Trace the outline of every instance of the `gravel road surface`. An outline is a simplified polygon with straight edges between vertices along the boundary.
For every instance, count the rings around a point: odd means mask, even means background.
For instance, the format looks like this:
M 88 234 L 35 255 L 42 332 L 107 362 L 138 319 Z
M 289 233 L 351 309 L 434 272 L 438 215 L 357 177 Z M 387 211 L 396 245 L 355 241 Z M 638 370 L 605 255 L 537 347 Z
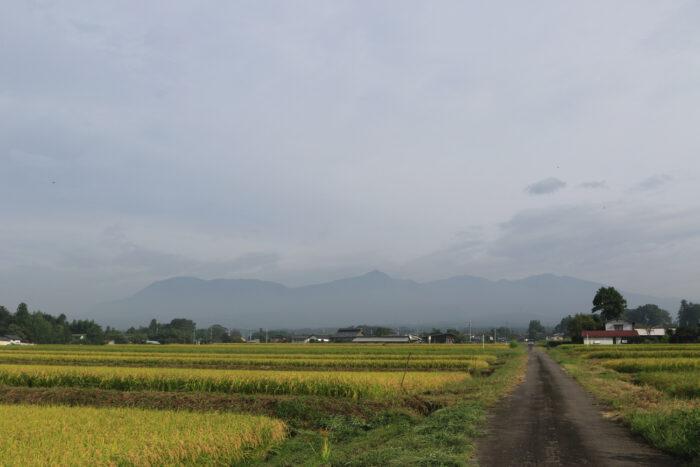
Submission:
M 563 371 L 557 362 L 541 350 L 530 347 L 526 379 L 519 387 L 496 408 L 489 413 L 487 424 L 487 436 L 480 441 L 477 451 L 477 461 L 481 467 L 500 466 L 575 466 L 582 465 L 605 466 L 665 466 L 680 465 L 679 461 L 646 445 L 643 440 L 632 435 L 628 429 L 604 417 L 605 407 L 591 396 L 574 380 Z

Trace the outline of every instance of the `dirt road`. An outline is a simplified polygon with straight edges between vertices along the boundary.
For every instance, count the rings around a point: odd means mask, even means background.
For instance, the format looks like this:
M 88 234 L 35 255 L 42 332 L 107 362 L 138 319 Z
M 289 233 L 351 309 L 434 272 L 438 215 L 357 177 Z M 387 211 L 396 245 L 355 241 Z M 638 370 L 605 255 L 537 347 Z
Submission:
M 620 425 L 603 417 L 604 407 L 592 397 L 561 369 L 558 363 L 543 351 L 532 348 L 528 350 L 529 356 L 526 379 L 512 394 L 490 413 L 486 428 L 489 435 L 480 441 L 477 451 L 477 461 L 481 467 L 500 466 L 574 466 L 581 465 L 604 466 L 664 466 L 679 465 L 678 461 L 651 448 Z

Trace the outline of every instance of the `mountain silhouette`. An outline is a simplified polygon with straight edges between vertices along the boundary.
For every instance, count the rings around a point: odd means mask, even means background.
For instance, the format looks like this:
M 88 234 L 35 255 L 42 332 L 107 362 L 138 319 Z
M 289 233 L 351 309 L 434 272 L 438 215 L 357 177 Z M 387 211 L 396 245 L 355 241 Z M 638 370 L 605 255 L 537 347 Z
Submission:
M 193 277 L 177 277 L 155 282 L 130 297 L 98 306 L 89 316 L 100 323 L 123 329 L 131 326 L 146 325 L 153 318 L 165 323 L 174 318 L 191 318 L 201 327 L 216 323 L 241 329 L 270 328 L 330 328 L 360 323 L 395 326 L 464 326 L 470 320 L 474 326 L 508 325 L 525 327 L 532 318 L 547 324 L 556 324 L 567 314 L 590 313 L 592 297 L 602 284 L 569 277 L 544 274 L 517 280 L 492 280 L 471 276 L 459 276 L 425 283 L 396 279 L 376 270 L 363 275 L 324 283 L 292 288 L 274 282 L 251 279 L 221 279 L 205 280 Z M 630 308 L 649 303 L 657 304 L 674 315 L 681 299 L 660 298 L 622 291 Z

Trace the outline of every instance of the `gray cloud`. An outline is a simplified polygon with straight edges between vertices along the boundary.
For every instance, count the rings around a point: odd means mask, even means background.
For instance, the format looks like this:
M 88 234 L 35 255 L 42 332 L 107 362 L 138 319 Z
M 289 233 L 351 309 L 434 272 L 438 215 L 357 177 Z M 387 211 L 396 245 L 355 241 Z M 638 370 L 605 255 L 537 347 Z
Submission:
M 608 186 L 605 180 L 602 180 L 598 181 L 591 181 L 585 182 L 580 185 L 582 188 L 589 189 L 597 189 L 608 188 Z
M 674 178 L 670 176 L 665 174 L 658 174 L 660 175 L 655 175 L 648 178 L 639 183 L 635 188 L 641 191 L 656 191 L 661 189 L 668 185 Z
M 526 187 L 524 191 L 525 191 L 531 195 L 538 195 L 549 194 L 557 191 L 565 187 L 566 183 L 559 179 L 554 177 L 549 177 Z
M 85 250 L 75 249 L 67 253 L 59 263 L 61 267 L 72 269 L 97 269 L 106 267 L 125 272 L 130 271 L 140 274 L 144 279 L 184 275 L 199 275 L 203 277 L 238 277 L 242 275 L 257 276 L 261 274 L 269 273 L 277 268 L 281 256 L 275 251 L 254 251 L 245 253 L 229 258 L 224 257 L 220 259 L 204 259 L 162 251 L 152 248 L 140 246 L 132 242 L 115 240 L 107 243 L 111 246 L 106 253 L 91 253 Z
M 671 284 L 674 279 L 649 276 L 648 271 L 658 269 L 663 271 L 671 260 L 678 268 L 690 272 L 695 262 L 687 256 L 700 254 L 700 208 L 679 209 L 671 207 L 652 207 L 610 206 L 605 209 L 595 206 L 581 205 L 577 206 L 563 206 L 520 212 L 503 225 L 503 234 L 489 245 L 489 253 L 514 270 L 519 264 L 531 266 L 537 264 L 544 271 L 558 270 L 564 272 L 576 271 L 580 275 L 591 277 L 603 276 L 614 278 L 629 287 L 638 283 L 638 290 L 644 291 L 643 287 L 659 287 L 660 283 Z M 689 275 L 681 280 L 687 283 Z

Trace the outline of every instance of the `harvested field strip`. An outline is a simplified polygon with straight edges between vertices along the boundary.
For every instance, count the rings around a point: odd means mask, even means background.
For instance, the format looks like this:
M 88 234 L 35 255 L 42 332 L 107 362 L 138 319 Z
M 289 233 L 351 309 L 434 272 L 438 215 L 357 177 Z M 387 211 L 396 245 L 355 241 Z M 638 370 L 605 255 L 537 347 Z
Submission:
M 217 370 L 99 367 L 46 366 L 35 365 L 22 367 L 14 365 L 0 365 L 0 384 L 11 386 L 46 387 L 90 387 L 126 391 L 204 392 L 315 395 L 361 399 L 368 398 L 385 399 L 395 397 L 403 392 L 416 393 L 466 381 L 470 374 L 453 372 L 408 373 L 404 376 L 402 372 L 320 372 L 306 371 L 284 372 L 252 370 Z
M 213 412 L 205 413 L 115 408 L 16 406 L 0 405 L 0 414 L 4 420 L 13 420 L 17 423 L 3 423 L 0 427 L 0 450 L 5 465 L 49 465 L 56 466 L 79 465 L 132 465 L 139 466 L 185 464 L 202 464 L 229 465 L 262 456 L 272 448 L 280 444 L 286 435 L 286 428 L 283 422 L 265 417 Z
M 112 407 L 208 412 L 216 411 L 264 415 L 292 423 L 296 427 L 309 427 L 317 423 L 319 417 L 330 415 L 350 416 L 369 418 L 384 410 L 396 407 L 397 403 L 393 400 L 381 400 L 336 398 L 313 396 L 251 394 L 228 394 L 218 393 L 135 391 L 129 392 L 88 388 L 60 387 L 45 388 L 35 387 L 13 387 L 3 386 L 0 392 L 0 404 L 62 405 L 67 406 Z M 427 412 L 428 406 L 418 407 L 419 411 Z
M 630 373 L 657 371 L 673 371 L 700 370 L 700 359 L 690 358 L 630 358 L 628 359 L 616 359 L 600 362 L 601 365 L 619 372 Z
M 700 371 L 684 372 L 643 372 L 635 375 L 635 381 L 639 384 L 648 384 L 660 390 L 664 393 L 674 397 L 691 398 L 700 398 Z

